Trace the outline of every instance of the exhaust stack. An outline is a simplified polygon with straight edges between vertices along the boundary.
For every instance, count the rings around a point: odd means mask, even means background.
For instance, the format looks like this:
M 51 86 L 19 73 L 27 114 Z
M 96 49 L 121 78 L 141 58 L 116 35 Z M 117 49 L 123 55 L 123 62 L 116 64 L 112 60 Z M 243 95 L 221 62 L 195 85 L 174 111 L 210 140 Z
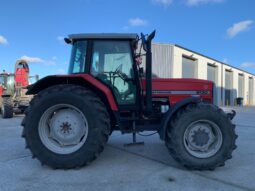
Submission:
M 141 34 L 142 41 L 143 45 L 143 49 L 146 51 L 146 97 L 145 102 L 146 100 L 146 105 L 145 109 L 148 115 L 152 113 L 152 57 L 151 46 L 151 42 L 152 40 L 155 36 L 156 31 L 154 30 L 147 38 L 146 40 L 144 34 Z

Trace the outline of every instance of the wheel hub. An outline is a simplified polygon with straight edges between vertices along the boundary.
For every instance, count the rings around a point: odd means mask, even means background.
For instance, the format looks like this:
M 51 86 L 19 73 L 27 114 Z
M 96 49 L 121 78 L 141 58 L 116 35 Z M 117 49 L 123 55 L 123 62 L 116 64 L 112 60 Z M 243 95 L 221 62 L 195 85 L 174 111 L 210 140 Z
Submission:
M 69 134 L 72 129 L 71 126 L 72 125 L 67 122 L 63 122 L 61 126 L 60 124 L 61 132 L 64 134 Z
M 64 109 L 62 110 L 57 112 L 52 118 L 50 122 L 50 136 L 59 143 L 64 146 L 78 144 L 85 133 L 85 128 L 83 123 L 81 122 L 83 121 L 80 115 L 75 111 L 71 109 Z
M 207 144 L 209 140 L 210 139 L 209 134 L 205 129 L 199 129 L 197 132 L 196 130 L 192 136 L 193 140 L 192 141 L 196 146 L 200 146 L 200 147 Z
M 68 104 L 58 104 L 51 107 L 44 112 L 40 120 L 39 125 L 39 135 L 41 140 L 46 147 L 50 150 L 56 153 L 61 154 L 67 154 L 72 153 L 76 151 L 84 145 L 88 135 L 88 123 L 86 118 L 82 112 L 78 108 Z
M 184 144 L 188 152 L 193 155 L 199 158 L 206 158 L 211 156 L 218 151 L 222 143 L 222 135 L 218 126 L 214 123 L 210 121 L 205 120 L 201 120 L 193 123 L 186 128 L 184 135 Z

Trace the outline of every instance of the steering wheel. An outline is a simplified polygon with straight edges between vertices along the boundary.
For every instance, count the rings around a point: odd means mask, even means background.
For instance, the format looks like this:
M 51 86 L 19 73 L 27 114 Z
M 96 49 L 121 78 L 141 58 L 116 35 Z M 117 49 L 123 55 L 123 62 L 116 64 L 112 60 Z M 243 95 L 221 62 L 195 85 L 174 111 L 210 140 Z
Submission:
M 122 80 L 127 81 L 128 81 L 129 77 L 124 73 L 121 71 L 122 65 L 124 64 L 120 64 L 113 73 L 114 74 L 118 75 Z

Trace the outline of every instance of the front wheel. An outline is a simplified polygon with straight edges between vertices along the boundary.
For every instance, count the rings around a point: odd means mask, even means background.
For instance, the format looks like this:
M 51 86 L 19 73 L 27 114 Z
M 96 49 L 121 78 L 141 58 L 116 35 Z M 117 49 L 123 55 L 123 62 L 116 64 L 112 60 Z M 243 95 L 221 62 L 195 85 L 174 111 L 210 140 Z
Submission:
M 13 105 L 12 98 L 10 97 L 6 97 L 2 98 L 2 104 L 1 108 L 2 118 L 12 118 L 13 116 L 14 111 L 13 110 Z
M 235 141 L 237 137 L 234 130 L 234 126 L 226 114 L 219 108 L 213 105 L 204 103 L 199 103 L 197 104 L 192 104 L 181 110 L 176 114 L 170 123 L 167 130 L 166 146 L 173 157 L 184 166 L 193 170 L 212 170 L 219 166 L 223 166 L 226 160 L 231 158 L 232 152 L 236 148 Z
M 24 126 L 23 133 L 27 146 L 31 151 L 34 157 L 38 158 L 41 162 L 54 168 L 69 169 L 83 166 L 93 161 L 102 152 L 107 141 L 110 131 L 110 122 L 108 113 L 106 107 L 97 95 L 85 88 L 73 85 L 57 85 L 44 90 L 34 97 L 29 106 L 22 124 Z

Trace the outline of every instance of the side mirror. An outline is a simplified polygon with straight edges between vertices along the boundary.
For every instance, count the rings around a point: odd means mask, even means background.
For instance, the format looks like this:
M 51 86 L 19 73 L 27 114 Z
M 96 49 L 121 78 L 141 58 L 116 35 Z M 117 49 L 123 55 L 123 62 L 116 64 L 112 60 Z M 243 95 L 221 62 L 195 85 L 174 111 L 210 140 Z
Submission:
M 72 41 L 68 38 L 64 38 L 64 41 L 68 44 L 70 44 Z
M 145 52 L 147 51 L 147 48 L 145 36 L 142 32 L 141 35 L 142 45 Z
M 155 30 L 148 36 L 147 41 L 148 42 L 153 41 L 151 40 L 155 37 L 156 31 L 156 30 Z
M 146 39 L 144 34 L 142 32 L 141 34 L 141 38 L 144 51 L 147 52 L 148 48 L 148 44 L 151 43 L 152 39 L 155 37 L 156 31 L 155 29 L 151 34 L 148 35 L 147 39 Z

